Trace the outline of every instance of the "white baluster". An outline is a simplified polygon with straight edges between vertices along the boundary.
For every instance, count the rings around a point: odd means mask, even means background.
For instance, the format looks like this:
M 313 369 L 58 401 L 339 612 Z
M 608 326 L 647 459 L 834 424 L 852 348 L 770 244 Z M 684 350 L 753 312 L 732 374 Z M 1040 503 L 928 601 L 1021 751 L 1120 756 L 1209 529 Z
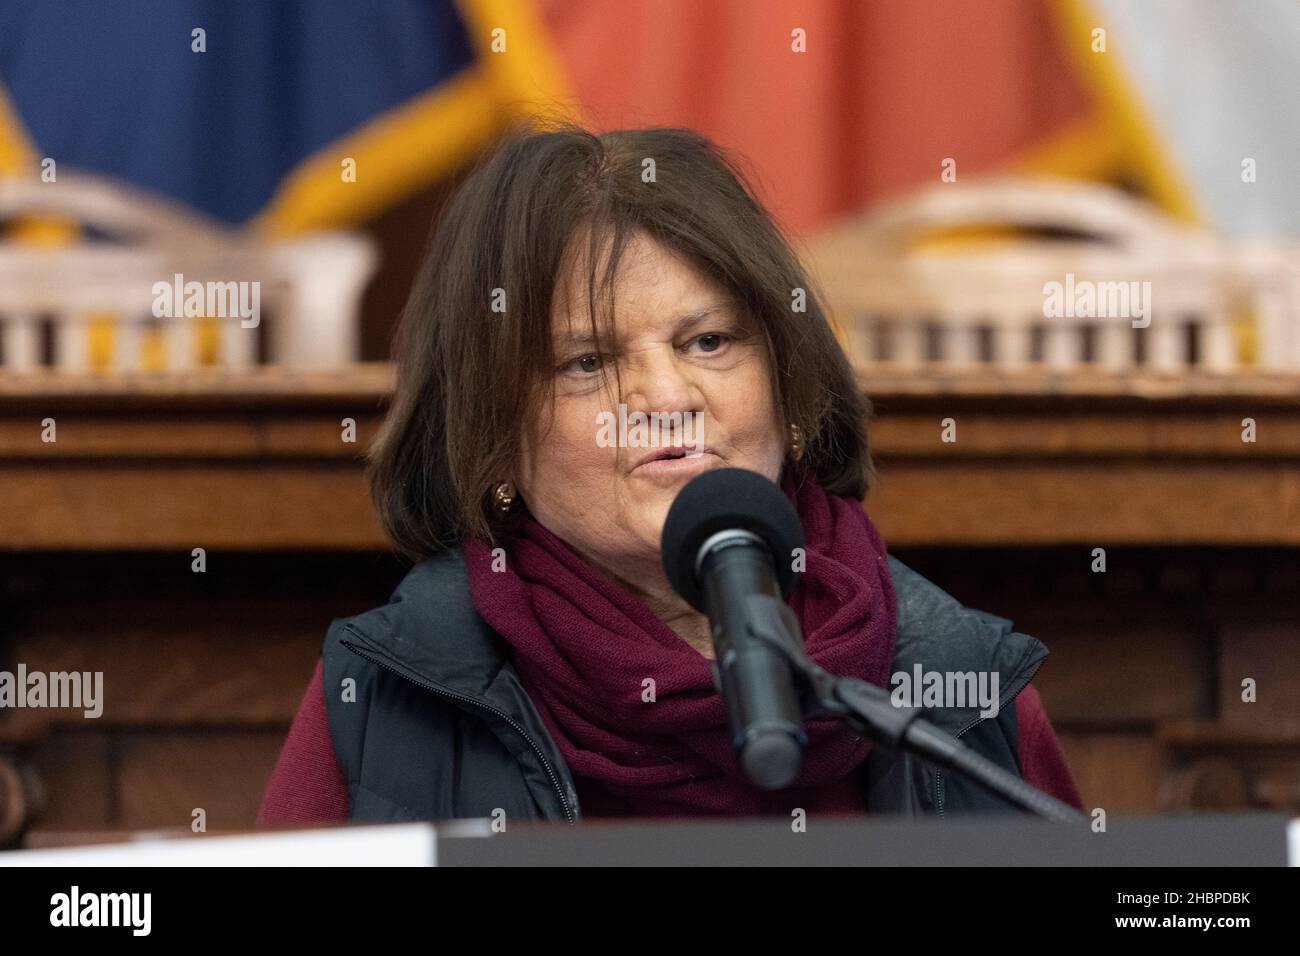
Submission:
M 169 372 L 190 370 L 194 367 L 196 346 L 195 337 L 196 325 L 194 319 L 187 317 L 182 314 L 163 320 L 163 331 L 166 359 L 166 367 Z
M 979 325 L 974 319 L 954 316 L 945 316 L 940 320 L 946 354 L 943 359 L 956 368 L 965 369 L 978 365 L 980 361 L 980 350 Z
M 1286 326 L 1287 337 L 1283 343 L 1286 367 L 1291 370 L 1300 370 L 1300 270 L 1289 276 L 1287 304 L 1283 314 L 1287 317 Z
M 1095 343 L 1097 362 L 1101 369 L 1108 372 L 1120 372 L 1131 368 L 1133 361 L 1133 330 L 1129 319 L 1101 319 L 1097 325 L 1097 335 Z
M 143 329 L 140 317 L 127 310 L 118 311 L 114 337 L 115 343 L 112 366 L 118 370 L 136 371 L 140 369 L 142 364 L 142 347 Z
M 1077 367 L 1080 363 L 1080 353 L 1077 327 L 1062 319 L 1049 319 L 1045 326 L 1044 358 L 1046 366 L 1052 371 L 1064 371 Z
M 8 314 L 0 325 L 4 338 L 3 348 L 5 368 L 11 371 L 29 371 L 36 368 L 40 364 L 39 343 L 39 323 L 38 316 L 31 313 L 20 312 Z
M 1150 325 L 1142 331 L 1148 336 L 1148 367 L 1160 371 L 1169 371 L 1185 367 L 1185 360 L 1183 348 L 1183 327 L 1174 317 L 1176 313 L 1165 312 L 1151 316 Z
M 1222 311 L 1216 310 L 1203 318 L 1199 325 L 1200 347 L 1200 360 L 1202 367 L 1211 372 L 1227 372 L 1237 367 L 1235 340 L 1229 316 Z
M 920 365 L 923 357 L 925 328 L 917 316 L 897 315 L 894 320 L 893 362 L 901 368 L 914 369 Z
M 232 369 L 250 369 L 256 361 L 258 328 L 244 328 L 239 315 L 219 320 L 220 364 L 224 367 Z
M 275 248 L 275 264 L 293 285 L 285 308 L 277 312 L 277 319 L 287 327 L 281 340 L 288 343 L 288 354 L 273 355 L 271 360 L 305 368 L 332 368 L 356 361 L 359 350 L 358 310 L 363 290 L 379 259 L 373 241 L 343 234 L 327 233 L 296 240 Z
M 1300 315 L 1294 313 L 1284 285 L 1276 278 L 1260 278 L 1256 284 L 1252 305 L 1258 333 L 1257 362 L 1261 368 L 1272 371 L 1300 369 Z
M 54 339 L 55 365 L 60 371 L 73 372 L 83 372 L 89 369 L 89 348 L 87 323 L 81 313 L 59 313 L 54 319 Z
M 1029 321 L 1014 315 L 999 316 L 994 327 L 993 338 L 994 361 L 999 368 L 1010 371 L 1023 370 L 1028 363 L 1031 343 Z

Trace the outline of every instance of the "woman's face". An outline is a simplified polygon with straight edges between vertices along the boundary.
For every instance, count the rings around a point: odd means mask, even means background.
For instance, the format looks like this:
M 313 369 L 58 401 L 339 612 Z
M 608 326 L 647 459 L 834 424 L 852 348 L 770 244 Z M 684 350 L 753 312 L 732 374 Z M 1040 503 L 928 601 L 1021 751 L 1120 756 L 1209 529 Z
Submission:
M 554 408 L 538 407 L 539 419 L 526 429 L 518 487 L 534 518 L 584 556 L 610 571 L 636 573 L 651 563 L 657 570 L 663 522 L 676 495 L 697 473 L 720 467 L 742 467 L 778 480 L 786 447 L 786 436 L 772 399 L 769 369 L 761 334 L 715 285 L 643 232 L 629 243 L 616 280 L 613 334 L 602 333 L 602 355 L 591 340 L 584 270 L 576 269 L 557 287 L 551 325 L 556 359 Z M 615 366 L 621 378 L 621 395 L 615 395 Z

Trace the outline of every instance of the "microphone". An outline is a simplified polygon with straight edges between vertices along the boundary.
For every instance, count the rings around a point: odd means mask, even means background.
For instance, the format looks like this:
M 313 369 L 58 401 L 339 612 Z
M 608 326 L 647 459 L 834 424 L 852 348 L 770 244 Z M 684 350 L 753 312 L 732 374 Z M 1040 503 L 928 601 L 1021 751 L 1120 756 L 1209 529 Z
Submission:
M 804 545 L 803 530 L 796 511 L 778 486 L 756 472 L 731 467 L 707 471 L 689 482 L 673 501 L 662 532 L 661 555 L 667 578 L 679 596 L 708 616 L 715 655 L 714 682 L 727 704 L 739 762 L 749 781 L 768 791 L 787 787 L 798 777 L 807 738 L 791 665 L 770 640 L 801 642 L 797 620 L 784 600 L 798 579 L 791 553 Z

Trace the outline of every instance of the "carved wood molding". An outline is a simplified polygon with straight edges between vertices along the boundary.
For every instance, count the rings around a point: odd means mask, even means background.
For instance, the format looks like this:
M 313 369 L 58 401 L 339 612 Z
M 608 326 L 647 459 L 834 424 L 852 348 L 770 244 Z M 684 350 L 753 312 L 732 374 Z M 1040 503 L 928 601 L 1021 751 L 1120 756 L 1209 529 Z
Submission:
M 862 382 L 877 406 L 870 437 L 880 476 L 866 503 L 890 545 L 1300 545 L 1300 379 L 1283 376 L 1144 376 L 939 374 L 920 376 L 863 367 Z M 0 540 L 13 549 L 285 548 L 387 550 L 387 545 L 369 503 L 361 455 L 377 433 L 394 380 L 390 363 L 362 363 L 327 374 L 261 368 L 238 376 L 207 368 L 190 375 L 0 376 Z M 41 442 L 42 421 L 56 421 L 58 442 Z M 1254 420 L 1258 440 L 1244 443 L 1242 419 Z M 356 442 L 341 439 L 344 419 L 356 422 Z M 943 420 L 953 419 L 956 441 L 942 440 Z

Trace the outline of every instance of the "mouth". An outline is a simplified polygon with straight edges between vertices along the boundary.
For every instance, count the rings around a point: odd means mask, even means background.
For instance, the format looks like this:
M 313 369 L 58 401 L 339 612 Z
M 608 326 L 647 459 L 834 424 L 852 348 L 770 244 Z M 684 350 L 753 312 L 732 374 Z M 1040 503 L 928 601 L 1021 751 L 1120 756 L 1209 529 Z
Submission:
M 670 446 L 657 449 L 642 457 L 633 468 L 633 471 L 671 474 L 681 471 L 697 470 L 711 461 L 717 459 L 716 451 L 712 447 L 706 446 L 701 449 L 683 446 Z

